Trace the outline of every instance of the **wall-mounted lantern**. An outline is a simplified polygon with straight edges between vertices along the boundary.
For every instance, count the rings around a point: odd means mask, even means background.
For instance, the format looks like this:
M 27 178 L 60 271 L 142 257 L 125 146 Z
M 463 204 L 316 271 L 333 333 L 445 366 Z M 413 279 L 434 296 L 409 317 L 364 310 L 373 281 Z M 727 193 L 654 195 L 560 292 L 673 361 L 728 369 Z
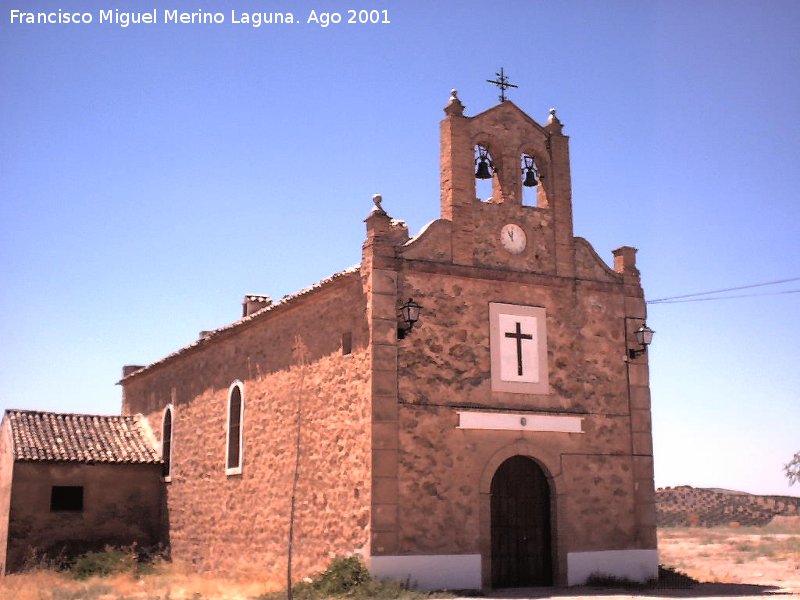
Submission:
M 400 307 L 400 315 L 405 326 L 398 327 L 398 339 L 403 339 L 410 333 L 413 328 L 414 324 L 418 321 L 420 312 L 422 307 L 412 299 L 410 297 L 407 302 Z
M 638 349 L 628 349 L 628 354 L 629 358 L 634 359 L 643 354 L 647 351 L 647 347 L 651 344 L 653 336 L 655 332 L 646 325 L 644 322 L 641 327 L 635 331 L 636 340 L 642 348 Z

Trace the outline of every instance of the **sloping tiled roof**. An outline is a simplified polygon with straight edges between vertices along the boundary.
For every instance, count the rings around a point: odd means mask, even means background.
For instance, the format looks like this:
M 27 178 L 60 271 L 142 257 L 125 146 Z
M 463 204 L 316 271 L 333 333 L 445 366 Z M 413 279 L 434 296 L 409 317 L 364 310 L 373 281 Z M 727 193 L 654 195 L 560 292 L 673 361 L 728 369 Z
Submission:
M 336 273 L 312 285 L 292 294 L 285 296 L 277 302 L 268 305 L 228 325 L 219 328 L 215 330 L 203 331 L 203 335 L 199 339 L 153 363 L 133 371 L 124 376 L 118 383 L 125 382 L 190 351 L 216 340 L 222 335 L 239 328 L 270 313 L 284 308 L 299 299 L 315 292 L 343 278 L 360 272 L 360 266 L 357 265 Z
M 17 461 L 60 461 L 90 463 L 123 463 L 156 464 L 161 462 L 160 456 L 139 420 L 141 416 L 111 416 L 72 414 L 19 410 L 6 410 L 6 416 L 10 425 L 14 456 Z

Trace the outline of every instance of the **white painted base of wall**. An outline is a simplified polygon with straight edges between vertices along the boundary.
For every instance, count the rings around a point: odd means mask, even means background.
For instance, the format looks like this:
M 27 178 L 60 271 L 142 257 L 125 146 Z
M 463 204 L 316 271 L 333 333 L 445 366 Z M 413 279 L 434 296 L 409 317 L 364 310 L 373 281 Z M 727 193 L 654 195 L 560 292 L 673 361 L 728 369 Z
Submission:
M 373 556 L 369 558 L 368 565 L 371 573 L 375 578 L 409 581 L 412 586 L 422 590 L 459 589 L 481 589 L 481 557 L 479 553 L 468 555 L 422 555 L 400 556 Z
M 573 552 L 567 554 L 567 563 L 568 585 L 583 585 L 592 574 L 609 575 L 641 582 L 658 577 L 658 551 L 654 549 L 635 549 L 631 550 L 598 551 L 590 552 Z

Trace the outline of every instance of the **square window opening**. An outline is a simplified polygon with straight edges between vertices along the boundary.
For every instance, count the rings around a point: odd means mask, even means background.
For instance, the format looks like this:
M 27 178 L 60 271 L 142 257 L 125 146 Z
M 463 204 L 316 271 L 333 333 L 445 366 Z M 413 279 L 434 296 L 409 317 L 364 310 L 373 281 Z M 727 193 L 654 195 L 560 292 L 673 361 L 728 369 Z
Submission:
M 51 499 L 50 508 L 51 512 L 59 512 L 63 511 L 72 512 L 79 512 L 83 511 L 84 495 L 84 490 L 83 486 L 52 486 L 51 491 Z

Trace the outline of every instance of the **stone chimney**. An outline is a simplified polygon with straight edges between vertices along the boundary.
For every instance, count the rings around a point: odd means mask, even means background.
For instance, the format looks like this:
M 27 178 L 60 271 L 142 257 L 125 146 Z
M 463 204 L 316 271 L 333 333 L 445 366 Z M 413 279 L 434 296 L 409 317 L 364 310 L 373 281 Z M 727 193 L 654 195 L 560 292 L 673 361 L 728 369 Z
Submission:
M 271 297 L 264 295 L 257 295 L 249 294 L 244 296 L 244 299 L 242 303 L 242 317 L 245 317 L 272 304 L 272 300 Z
M 614 263 L 614 270 L 618 273 L 629 275 L 639 276 L 639 271 L 636 265 L 636 257 L 637 249 L 629 246 L 622 246 L 614 250 L 613 249 Z
M 124 365 L 122 368 L 122 377 L 124 378 L 134 372 L 144 368 L 144 365 Z

